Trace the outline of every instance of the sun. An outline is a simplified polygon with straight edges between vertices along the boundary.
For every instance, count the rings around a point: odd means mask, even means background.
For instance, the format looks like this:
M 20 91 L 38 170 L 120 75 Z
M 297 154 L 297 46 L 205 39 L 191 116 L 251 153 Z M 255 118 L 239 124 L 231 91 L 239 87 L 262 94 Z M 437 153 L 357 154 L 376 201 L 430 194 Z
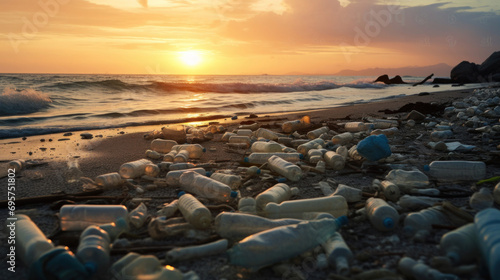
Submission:
M 185 65 L 190 66 L 196 66 L 201 63 L 202 59 L 201 52 L 199 51 L 194 50 L 191 50 L 187 51 L 179 52 L 179 58 Z

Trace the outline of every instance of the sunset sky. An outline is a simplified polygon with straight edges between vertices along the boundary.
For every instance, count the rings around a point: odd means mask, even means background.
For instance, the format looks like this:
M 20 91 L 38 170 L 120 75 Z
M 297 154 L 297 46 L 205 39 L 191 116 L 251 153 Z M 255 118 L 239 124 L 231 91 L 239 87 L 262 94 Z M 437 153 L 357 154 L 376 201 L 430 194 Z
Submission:
M 374 67 L 422 66 L 443 63 L 454 66 L 463 60 L 480 63 L 493 52 L 500 50 L 500 0 L 426 1 L 310 0 L 0 0 L 0 73 L 99 73 L 164 74 L 281 74 L 294 73 L 327 74 L 346 69 L 356 70 Z

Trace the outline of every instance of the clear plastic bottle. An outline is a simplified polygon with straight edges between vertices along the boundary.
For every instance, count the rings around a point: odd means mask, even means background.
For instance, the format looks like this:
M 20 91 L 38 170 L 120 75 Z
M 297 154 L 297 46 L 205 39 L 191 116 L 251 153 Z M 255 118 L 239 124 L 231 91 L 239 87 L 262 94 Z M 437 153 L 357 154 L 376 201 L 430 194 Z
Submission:
M 430 197 L 418 196 L 402 195 L 398 201 L 398 205 L 407 211 L 413 211 L 431 207 L 436 203 L 442 201 L 442 199 Z
M 399 200 L 400 196 L 400 191 L 398 186 L 390 181 L 386 180 L 384 180 L 380 182 L 381 188 L 383 192 L 386 199 L 393 202 L 397 202 Z
M 177 141 L 160 139 L 156 139 L 151 142 L 150 149 L 157 152 L 162 153 L 166 153 L 170 152 L 173 146 L 178 145 Z
M 326 153 L 327 150 L 325 149 L 310 149 L 307 154 L 307 159 L 311 164 L 315 164 L 321 160 L 323 160 L 323 156 L 325 152 Z
M 303 129 L 309 126 L 310 122 L 310 118 L 309 116 L 305 116 L 300 119 L 301 120 L 288 121 L 283 123 L 282 126 L 282 131 L 285 133 L 291 133 L 297 130 Z
M 187 162 L 189 159 L 189 154 L 190 154 L 188 150 L 179 150 L 175 156 L 174 155 L 173 162 L 176 163 L 180 163 Z
M 138 160 L 122 164 L 119 170 L 119 173 L 123 178 L 128 179 L 132 179 L 140 177 L 144 174 L 146 165 L 151 164 L 153 163 L 149 160 L 145 159 L 141 159 L 139 160 Z
M 325 161 L 321 160 L 319 161 L 318 161 L 315 167 L 316 170 L 322 173 L 324 173 L 326 170 L 326 165 Z
M 104 224 L 99 225 L 99 229 L 100 228 L 107 232 L 111 242 L 112 242 L 122 234 L 122 233 L 127 232 L 130 230 L 127 220 L 126 220 L 122 218 L 118 218 L 115 222 Z
M 357 150 L 360 155 L 372 161 L 376 161 L 390 156 L 392 152 L 388 143 L 388 138 L 383 134 L 378 135 L 373 135 L 369 136 L 362 140 L 357 144 Z
M 479 250 L 477 242 L 477 236 L 475 226 L 472 222 L 455 230 L 449 232 L 443 235 L 441 239 L 440 244 L 441 249 L 445 251 L 447 257 L 451 260 L 454 265 L 473 263 L 477 259 L 479 255 Z
M 164 155 L 152 150 L 146 150 L 145 155 L 148 158 L 156 160 L 162 158 Z
M 161 280 L 165 279 L 174 280 L 183 280 L 183 273 L 171 266 L 166 266 L 161 263 L 156 256 L 150 255 L 141 255 L 134 253 L 129 253 L 113 265 L 111 269 L 114 279 L 140 280 L 144 279 L 151 280 Z
M 259 232 L 284 225 L 297 224 L 304 221 L 300 219 L 270 219 L 263 217 L 245 213 L 223 212 L 215 216 L 214 228 L 218 235 L 229 240 L 240 240 L 246 237 Z
M 298 193 L 298 188 L 291 188 L 287 185 L 283 183 L 278 183 L 261 193 L 256 196 L 256 208 L 258 212 L 263 211 L 265 207 L 269 202 L 280 203 L 289 199 L 294 195 Z
M 190 169 L 186 169 L 169 171 L 166 175 L 166 180 L 168 185 L 171 186 L 175 186 L 179 184 L 179 179 L 182 174 L 189 171 L 195 172 L 200 174 L 201 175 L 206 175 L 207 173 L 205 169 L 203 168 L 192 168 Z
M 500 204 L 500 182 L 494 187 L 493 194 L 493 195 L 495 203 Z
M 279 144 L 275 142 L 270 142 L 258 141 L 253 143 L 250 149 L 251 152 L 271 153 L 278 152 L 282 152 L 282 146 Z
M 192 159 L 199 159 L 203 155 L 206 150 L 204 147 L 199 144 L 185 144 L 181 145 L 176 145 L 172 147 L 172 150 L 175 150 L 179 152 L 182 150 L 187 150 L 189 153 L 189 158 Z
M 21 171 L 24 167 L 25 165 L 25 161 L 23 160 L 12 160 L 14 161 L 10 161 L 7 166 L 8 169 L 15 169 L 16 173 L 17 172 Z
M 256 200 L 252 197 L 244 197 L 238 200 L 238 211 L 241 213 L 256 215 L 257 214 L 256 207 Z
M 178 209 L 179 200 L 177 199 L 169 203 L 165 203 L 161 209 L 157 211 L 156 215 L 159 216 L 163 216 L 167 218 L 173 216 Z
M 157 164 L 153 164 L 151 163 L 152 164 L 147 164 L 144 169 L 144 175 L 146 175 L 152 177 L 157 177 L 159 175 L 160 171 L 160 169 Z
M 327 240 L 347 222 L 347 217 L 344 216 L 336 219 L 327 219 L 313 220 L 297 224 L 278 227 L 261 232 L 248 237 L 238 243 L 228 250 L 229 259 L 232 264 L 254 269 L 258 269 L 293 257 L 308 251 L 323 243 Z
M 122 218 L 128 221 L 128 211 L 126 207 L 122 205 L 64 205 L 60 210 L 59 214 L 60 218 L 61 230 L 65 231 L 78 230 L 82 230 L 91 225 L 97 225 L 109 223 L 116 221 L 118 218 Z
M 314 139 L 318 138 L 321 134 L 329 132 L 331 130 L 327 127 L 322 127 L 308 132 L 306 135 L 308 139 Z
M 435 178 L 440 181 L 475 181 L 480 180 L 485 178 L 486 172 L 486 166 L 484 162 L 478 161 L 433 161 L 428 165 L 424 166 L 424 170 L 428 172 L 430 176 Z
M 413 188 L 421 188 L 429 185 L 429 178 L 425 174 L 420 171 L 408 171 L 400 169 L 393 169 L 386 175 L 385 179 L 397 185 L 400 189 L 404 191 L 409 190 Z
M 390 128 L 382 129 L 378 129 L 374 130 L 369 134 L 372 135 L 378 135 L 383 134 L 389 137 L 389 136 L 393 136 L 399 131 L 397 127 L 392 127 Z
M 172 171 L 181 170 L 185 170 L 195 168 L 195 165 L 191 163 L 175 163 L 170 165 L 169 166 L 169 170 Z
M 88 272 L 85 268 L 65 246 L 54 247 L 53 243 L 43 233 L 32 221 L 28 216 L 19 214 L 11 217 L 11 219 L 17 219 L 14 221 L 8 220 L 6 224 L 8 229 L 15 231 L 15 251 L 7 253 L 7 263 L 12 260 L 15 266 L 16 257 L 23 261 L 26 267 L 29 268 L 29 279 L 67 279 L 84 280 L 89 278 Z
M 492 207 L 494 203 L 494 199 L 493 196 L 488 188 L 481 188 L 479 191 L 474 193 L 470 198 L 469 204 L 472 209 L 479 211 L 488 208 Z
M 201 245 L 188 246 L 180 248 L 175 248 L 167 252 L 165 258 L 167 262 L 176 262 L 188 260 L 213 255 L 224 253 L 226 252 L 228 246 L 228 242 L 225 238 L 217 241 L 212 242 Z
M 442 206 L 436 206 L 429 208 L 425 209 L 418 212 L 409 213 L 406 217 L 404 221 L 404 231 L 406 235 L 412 236 L 419 231 L 424 230 L 430 232 L 433 224 L 447 225 L 451 222 L 448 217 L 442 210 Z
M 365 206 L 367 215 L 371 223 L 377 230 L 384 231 L 389 231 L 394 229 L 397 225 L 399 221 L 399 213 L 383 199 L 375 198 L 369 198 L 367 201 Z
M 241 185 L 241 177 L 238 175 L 227 174 L 215 172 L 209 177 L 211 178 L 227 185 L 232 189 L 234 190 L 238 190 Z
M 264 207 L 263 215 L 271 219 L 288 218 L 294 218 L 301 219 L 305 213 L 316 213 L 321 212 L 328 213 L 335 217 L 347 215 L 348 207 L 347 202 L 343 196 L 329 196 L 327 197 L 323 197 L 304 199 L 285 201 L 278 204 L 271 202 Z
M 246 136 L 251 137 L 253 134 L 252 130 L 248 129 L 238 129 L 236 132 L 237 135 L 242 136 Z
M 179 199 L 179 209 L 185 218 L 190 224 L 199 229 L 206 229 L 210 227 L 212 220 L 212 216 L 210 210 L 200 202 L 192 195 L 181 192 Z
M 244 144 L 248 147 L 250 147 L 251 143 L 251 139 L 247 136 L 241 136 L 235 135 L 237 136 L 232 136 L 230 137 L 228 142 L 230 143 L 237 144 Z
M 324 154 L 323 158 L 327 166 L 328 166 L 335 170 L 342 170 L 345 166 L 345 158 L 341 155 L 333 151 L 328 151 Z
M 302 158 L 303 160 L 303 155 L 299 153 L 251 153 L 249 156 L 244 158 L 244 162 L 255 164 L 263 164 L 267 162 L 269 158 L 273 157 L 271 156 L 276 156 L 290 162 L 299 162 Z
M 357 202 L 361 201 L 362 197 L 362 190 L 360 189 L 354 188 L 343 184 L 339 184 L 333 195 L 342 196 L 345 198 L 348 203 Z
M 320 138 L 316 138 L 298 146 L 297 148 L 297 152 L 298 152 L 305 156 L 308 152 L 311 149 L 315 149 L 322 148 L 325 146 L 325 142 L 324 140 Z
M 97 176 L 94 181 L 97 185 L 101 186 L 106 190 L 118 188 L 124 184 L 124 181 L 120 174 L 116 172 L 112 172 L 114 173 L 109 173 Z
M 278 134 L 270 130 L 264 128 L 260 128 L 255 131 L 254 136 L 258 138 L 262 137 L 263 138 L 276 141 L 277 139 L 278 141 L 279 136 Z
M 65 172 L 65 177 L 67 182 L 70 183 L 78 182 L 83 175 L 83 172 L 80 170 L 78 160 L 73 158 L 67 161 L 67 169 Z
M 179 181 L 180 185 L 183 190 L 197 195 L 203 197 L 221 202 L 228 202 L 233 198 L 237 197 L 238 193 L 234 191 L 227 185 L 218 181 L 202 175 L 198 173 L 194 172 L 185 172 L 180 176 Z
M 347 122 L 346 124 L 345 122 L 344 129 L 348 132 L 357 132 L 369 130 L 369 129 L 373 128 L 374 125 L 369 123 L 359 122 Z
M 398 263 L 398 270 L 402 272 L 402 274 L 408 277 L 418 280 L 428 280 L 430 279 L 435 280 L 460 280 L 457 276 L 450 274 L 445 274 L 422 263 L 418 262 L 411 258 L 407 257 L 402 257 Z
M 147 216 L 147 209 L 146 205 L 142 202 L 141 202 L 138 207 L 131 211 L 130 212 L 128 216 L 129 220 L 129 223 L 133 225 L 136 228 L 141 228 L 146 220 Z
M 303 176 L 302 169 L 298 166 L 281 158 L 277 156 L 274 155 L 268 159 L 268 165 L 270 169 L 279 174 L 285 177 L 289 180 L 294 182 L 299 181 L 302 177 Z
M 475 215 L 474 220 L 478 243 L 482 258 L 482 262 L 485 263 L 488 269 L 491 279 L 497 280 L 500 276 L 500 235 L 498 234 L 500 231 L 500 210 L 493 208 L 488 208 L 481 211 Z
M 353 260 L 353 256 L 352 252 L 344 240 L 339 232 L 335 232 L 332 237 L 322 244 L 323 249 L 324 249 L 327 256 L 328 261 L 335 269 L 337 274 L 344 276 L 348 276 L 350 272 L 349 267 L 349 263 Z
M 79 243 L 76 254 L 76 256 L 82 263 L 90 273 L 92 275 L 101 275 L 105 273 L 109 267 L 110 263 L 110 239 L 107 232 L 96 226 L 89 226 L 81 233 Z
M 238 135 L 236 133 L 228 132 L 226 132 L 226 134 L 225 132 L 221 138 L 221 141 L 226 142 L 228 142 L 230 137 Z
M 354 135 L 350 132 L 347 132 L 343 133 L 333 136 L 331 140 L 333 144 L 345 145 L 349 143 L 354 139 Z
M 254 123 L 245 125 L 241 125 L 237 128 L 240 129 L 249 129 L 253 131 L 257 130 L 258 128 L 259 130 L 260 124 L 256 122 Z
M 163 161 L 166 162 L 173 162 L 175 157 L 176 156 L 178 152 L 174 150 L 169 152 L 163 156 Z

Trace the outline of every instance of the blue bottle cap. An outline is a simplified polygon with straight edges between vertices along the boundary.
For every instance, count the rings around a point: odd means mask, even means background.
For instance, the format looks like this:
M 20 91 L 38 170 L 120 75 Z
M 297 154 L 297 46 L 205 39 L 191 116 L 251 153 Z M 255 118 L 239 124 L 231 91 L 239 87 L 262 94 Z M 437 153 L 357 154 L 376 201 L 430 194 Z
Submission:
M 230 196 L 231 197 L 235 198 L 236 197 L 238 196 L 238 192 L 236 191 L 231 191 Z
M 209 171 L 208 171 L 204 174 L 208 177 L 209 177 L 214 173 Z
M 282 177 L 278 178 L 275 180 L 279 183 L 284 183 L 288 180 L 286 178 Z
M 339 218 L 335 219 L 336 223 L 340 226 L 339 227 L 346 225 L 347 225 L 348 221 L 348 220 L 347 216 L 340 216 Z
M 249 158 L 248 157 L 244 157 L 244 160 L 243 161 L 247 163 L 249 162 Z
M 68 247 L 59 246 L 43 254 L 43 255 L 36 261 L 30 267 L 28 279 L 37 279 L 41 280 L 56 279 L 65 279 L 84 280 L 89 279 L 90 275 L 81 262 L 77 260 L 73 253 L 68 250 Z
M 394 220 L 392 218 L 388 217 L 384 219 L 383 223 L 384 227 L 389 228 L 387 229 L 392 229 L 394 226 Z
M 206 152 L 206 148 L 204 147 L 203 146 L 202 152 Z
M 425 170 L 423 171 L 430 171 L 430 166 L 428 165 L 424 165 L 423 169 Z
M 256 174 L 261 174 L 261 169 L 257 169 Z
M 183 191 L 180 191 L 178 194 L 178 198 L 179 198 L 183 195 L 187 193 Z
M 300 160 L 304 159 L 304 155 L 303 154 L 299 154 L 299 159 L 302 159 Z

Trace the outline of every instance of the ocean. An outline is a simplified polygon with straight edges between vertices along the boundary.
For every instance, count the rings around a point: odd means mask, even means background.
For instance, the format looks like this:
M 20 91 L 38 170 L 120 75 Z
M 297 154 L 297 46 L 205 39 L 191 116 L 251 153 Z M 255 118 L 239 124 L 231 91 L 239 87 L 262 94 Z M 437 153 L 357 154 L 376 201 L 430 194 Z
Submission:
M 327 76 L 286 76 L 264 75 L 245 76 L 229 75 L 200 76 L 178 75 L 144 75 L 62 74 L 0 74 L 0 139 L 73 131 L 183 122 L 195 119 L 209 119 L 239 115 L 275 113 L 320 109 L 374 101 L 414 94 L 452 89 L 450 85 L 441 85 L 438 89 L 429 83 L 414 87 L 410 85 L 386 85 L 372 82 L 377 77 Z M 422 77 L 402 77 L 407 83 L 422 81 Z

